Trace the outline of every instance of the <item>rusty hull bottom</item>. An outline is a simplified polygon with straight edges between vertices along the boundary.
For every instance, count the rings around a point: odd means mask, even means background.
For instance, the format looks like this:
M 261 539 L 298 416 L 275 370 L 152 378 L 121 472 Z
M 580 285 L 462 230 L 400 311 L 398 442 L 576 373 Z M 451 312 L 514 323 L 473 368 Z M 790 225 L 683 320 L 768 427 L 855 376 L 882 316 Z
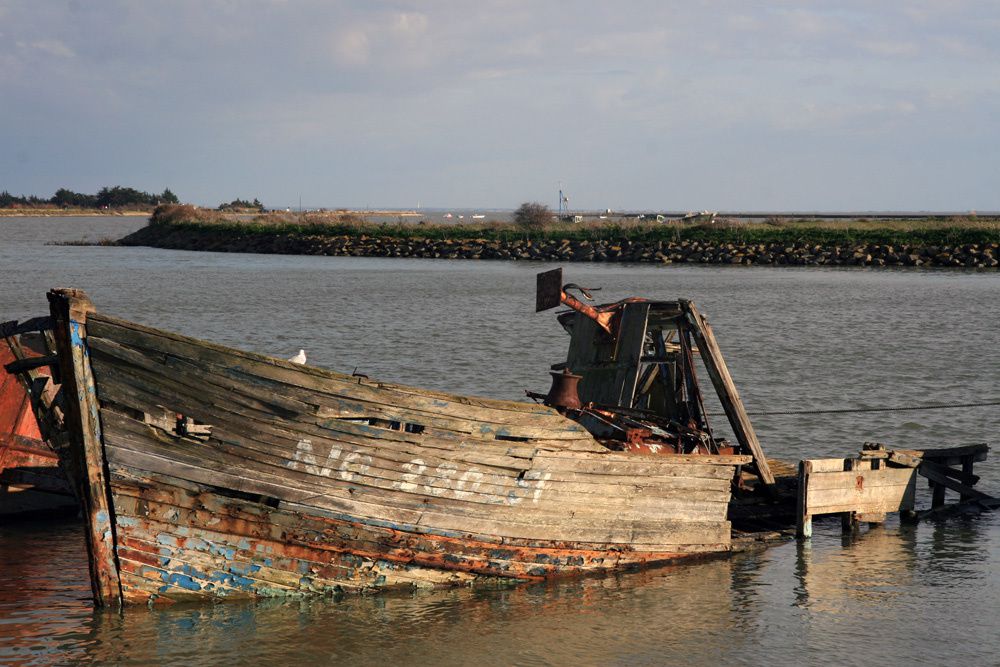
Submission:
M 133 604 L 162 603 L 223 598 L 248 599 L 271 597 L 295 597 L 465 585 L 490 586 L 559 577 L 590 574 L 729 553 L 729 543 L 684 546 L 670 552 L 640 552 L 626 546 L 510 540 L 478 541 L 456 536 L 407 532 L 385 525 L 364 524 L 320 516 L 304 516 L 296 512 L 223 496 L 197 485 L 162 476 L 141 478 L 119 470 L 112 478 L 116 531 L 116 546 L 124 602 Z

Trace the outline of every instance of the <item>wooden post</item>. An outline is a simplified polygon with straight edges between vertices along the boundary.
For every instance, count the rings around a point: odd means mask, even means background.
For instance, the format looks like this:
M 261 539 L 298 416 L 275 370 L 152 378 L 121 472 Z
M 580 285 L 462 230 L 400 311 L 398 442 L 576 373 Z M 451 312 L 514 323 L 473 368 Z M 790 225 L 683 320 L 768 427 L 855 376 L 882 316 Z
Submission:
M 841 514 L 842 532 L 847 533 L 852 533 L 857 532 L 859 525 L 856 511 L 846 511 Z M 860 461 L 853 459 L 845 459 L 844 464 L 844 471 L 852 471 L 859 467 Z
M 974 473 L 974 456 L 970 455 L 962 456 L 962 472 L 971 477 Z M 960 502 L 965 503 L 973 499 L 972 495 L 965 494 L 961 494 L 960 498 Z
M 87 315 L 95 309 L 84 291 L 68 289 L 55 289 L 48 294 L 58 352 L 66 412 L 66 424 L 70 437 L 71 455 L 76 462 L 75 469 L 81 472 L 72 482 L 78 487 L 78 497 L 84 500 L 83 512 L 95 606 L 121 605 L 122 595 L 114 538 L 115 531 L 101 431 L 98 402 L 86 342 Z
M 768 488 L 772 487 L 775 481 L 750 420 L 717 343 L 709 323 L 700 313 L 692 302 L 682 299 L 680 303 L 688 318 L 701 355 L 736 438 L 745 451 L 754 457 L 753 464 L 762 483 Z
M 932 509 L 935 508 L 942 507 L 945 503 L 945 497 L 946 487 L 942 484 L 936 482 L 932 480 L 930 483 L 932 491 Z
M 798 478 L 798 490 L 796 520 L 797 536 L 800 538 L 810 538 L 812 535 L 812 517 L 807 513 L 808 487 L 809 479 L 812 467 L 812 462 L 805 460 L 799 461 Z

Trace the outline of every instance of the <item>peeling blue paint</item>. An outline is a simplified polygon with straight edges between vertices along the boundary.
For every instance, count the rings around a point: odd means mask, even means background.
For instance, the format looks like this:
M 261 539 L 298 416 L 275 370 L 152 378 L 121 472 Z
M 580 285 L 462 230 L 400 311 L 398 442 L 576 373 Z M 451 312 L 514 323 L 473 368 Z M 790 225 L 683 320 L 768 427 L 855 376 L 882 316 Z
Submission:
M 167 576 L 166 580 L 169 585 L 175 585 L 188 590 L 195 591 L 201 590 L 201 585 L 194 581 L 190 576 L 177 573 L 170 573 L 172 574 L 163 573 Z
M 233 563 L 228 566 L 229 571 L 239 575 L 247 575 L 255 573 L 261 569 L 260 566 L 252 563 Z
M 176 538 L 171 535 L 161 533 L 156 536 L 157 543 L 170 546 L 177 547 L 178 545 Z
M 227 560 L 231 560 L 235 557 L 236 549 L 227 545 L 221 545 L 213 543 L 209 543 L 209 551 L 212 555 L 224 557 Z
M 81 326 L 79 322 L 71 320 L 70 323 L 70 329 L 71 345 L 74 347 L 83 347 L 83 340 L 81 334 Z

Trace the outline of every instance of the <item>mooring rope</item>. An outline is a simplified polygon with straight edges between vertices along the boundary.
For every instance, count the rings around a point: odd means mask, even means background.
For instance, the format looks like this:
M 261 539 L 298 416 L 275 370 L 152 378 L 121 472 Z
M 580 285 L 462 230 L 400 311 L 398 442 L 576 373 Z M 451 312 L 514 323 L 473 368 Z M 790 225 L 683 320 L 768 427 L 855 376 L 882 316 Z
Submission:
M 1000 406 L 1000 401 L 953 404 L 936 404 L 917 406 L 895 407 L 855 408 L 807 410 L 771 411 L 747 411 L 747 415 L 754 416 L 810 415 L 819 414 L 840 414 L 909 411 L 954 409 L 961 408 L 993 406 Z M 711 412 L 709 416 L 724 416 L 725 412 Z

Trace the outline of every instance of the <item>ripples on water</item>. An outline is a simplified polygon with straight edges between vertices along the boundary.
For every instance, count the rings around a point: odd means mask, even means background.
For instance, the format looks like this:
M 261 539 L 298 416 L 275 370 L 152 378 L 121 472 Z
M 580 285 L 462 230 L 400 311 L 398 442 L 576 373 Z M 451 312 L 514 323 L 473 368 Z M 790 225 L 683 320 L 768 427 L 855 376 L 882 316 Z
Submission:
M 384 597 L 128 610 L 123 616 L 90 609 L 82 528 L 76 523 L 0 526 L 0 663 L 231 664 L 651 664 L 997 664 L 1000 647 L 995 619 L 1000 593 L 994 572 L 1000 564 L 1000 515 L 994 513 L 908 527 L 894 522 L 851 539 L 840 536 L 839 523 L 817 523 L 813 541 L 683 567 L 495 591 L 456 590 Z M 0 220 L 0 265 L 9 268 L 0 297 L 0 320 L 45 313 L 44 290 L 56 286 L 83 287 L 102 311 L 256 351 L 288 357 L 304 346 L 316 365 L 451 391 L 519 399 L 524 389 L 547 390 L 549 364 L 564 357 L 566 338 L 549 314 L 533 313 L 534 273 L 552 265 L 212 254 L 135 249 L 43 246 L 45 241 L 118 237 L 142 220 Z M 602 300 L 637 294 L 658 298 L 693 297 L 710 318 L 749 409 L 805 409 L 997 400 L 1000 277 L 998 273 L 565 265 L 568 280 L 604 288 Z M 766 452 L 787 459 L 849 454 L 867 439 L 913 447 L 989 441 L 1000 425 L 995 408 L 950 411 L 754 418 Z M 995 460 L 977 466 L 985 490 L 1000 491 L 1000 467 Z

